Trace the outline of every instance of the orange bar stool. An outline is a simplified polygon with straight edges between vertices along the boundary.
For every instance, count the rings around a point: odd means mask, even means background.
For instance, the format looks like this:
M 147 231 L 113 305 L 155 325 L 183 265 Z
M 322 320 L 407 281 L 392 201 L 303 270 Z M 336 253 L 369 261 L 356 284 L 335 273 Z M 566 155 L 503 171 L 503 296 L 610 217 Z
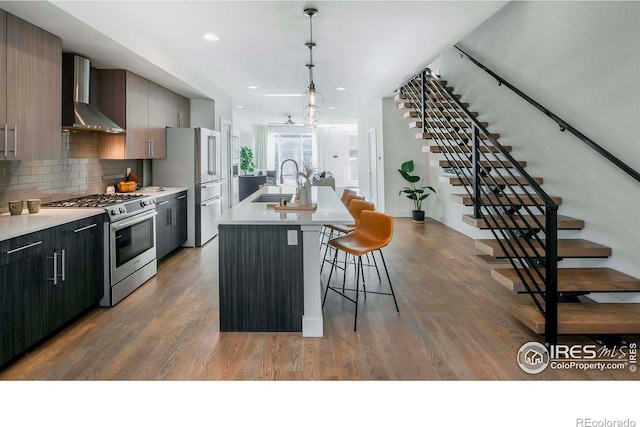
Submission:
M 346 234 L 350 233 L 357 228 L 360 220 L 361 213 L 366 210 L 375 211 L 375 205 L 371 202 L 366 201 L 362 196 L 362 199 L 356 198 L 352 198 L 348 209 L 350 214 L 354 219 L 354 223 L 345 225 L 325 225 L 330 231 L 329 236 L 329 240 L 333 237 L 333 233 Z M 321 271 L 322 272 L 325 262 L 332 260 L 327 258 L 329 247 L 327 243 L 326 246 L 322 262 Z M 361 197 L 360 195 L 355 197 Z
M 349 189 L 344 189 L 341 199 L 342 203 L 346 205 L 346 200 L 348 195 L 352 194 L 354 195 L 356 194 L 353 190 Z
M 356 195 L 356 194 L 353 190 L 346 188 L 343 191 L 341 198 L 341 201 L 348 209 L 347 198 L 350 195 Z M 327 233 L 327 226 L 323 224 L 321 231 L 321 243 L 320 247 L 322 248 L 323 245 L 326 245 L 326 242 L 325 237 L 329 236 L 329 239 L 332 233 Z
M 333 237 L 334 231 L 337 231 L 333 225 L 324 225 L 322 232 L 323 236 L 321 240 L 320 250 L 322 246 L 326 245 L 327 241 Z M 356 194 L 352 192 L 346 196 L 345 201 L 345 206 L 349 209 L 352 200 L 364 200 L 365 198 Z M 329 234 L 326 233 L 327 230 L 329 230 Z M 325 241 L 324 237 L 328 237 Z
M 326 287 L 322 305 L 324 307 L 329 288 L 355 304 L 354 331 L 357 330 L 358 301 L 361 291 L 366 297 L 367 293 L 392 296 L 398 314 L 399 309 L 386 264 L 381 249 L 388 245 L 393 236 L 393 217 L 380 212 L 364 210 L 360 216 L 360 221 L 356 229 L 351 233 L 329 240 L 328 244 L 336 250 Z M 362 265 L 362 256 L 368 254 L 374 255 L 377 251 L 382 261 L 391 292 L 381 292 L 367 291 L 364 279 L 364 273 Z M 331 286 L 331 279 L 338 255 L 338 250 L 357 257 L 356 272 L 356 284 L 355 289 L 338 288 Z M 355 292 L 355 297 L 345 294 L 346 291 Z M 360 281 L 361 274 L 363 282 L 361 288 Z

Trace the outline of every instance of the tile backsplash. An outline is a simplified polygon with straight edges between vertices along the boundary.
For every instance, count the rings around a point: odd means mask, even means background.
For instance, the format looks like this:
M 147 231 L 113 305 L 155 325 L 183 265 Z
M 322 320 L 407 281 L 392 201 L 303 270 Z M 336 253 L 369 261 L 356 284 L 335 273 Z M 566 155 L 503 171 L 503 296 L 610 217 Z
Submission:
M 125 177 L 127 168 L 135 170 L 142 180 L 143 165 L 141 160 L 102 160 L 98 158 L 98 149 L 97 134 L 93 132 L 79 132 L 75 133 L 61 132 L 61 154 L 59 159 L 31 161 L 0 161 L 0 214 L 8 211 L 8 200 L 25 200 L 31 198 L 41 198 L 43 203 L 65 199 L 89 194 L 104 193 L 107 185 L 112 185 Z

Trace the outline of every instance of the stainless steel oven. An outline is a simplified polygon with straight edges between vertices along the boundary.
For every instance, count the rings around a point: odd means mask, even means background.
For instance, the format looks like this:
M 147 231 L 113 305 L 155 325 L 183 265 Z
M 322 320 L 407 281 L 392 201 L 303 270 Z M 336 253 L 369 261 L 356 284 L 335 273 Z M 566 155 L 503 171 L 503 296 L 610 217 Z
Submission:
M 152 277 L 156 271 L 156 244 L 155 240 L 156 232 L 156 210 L 139 214 L 120 221 L 109 223 L 110 243 L 110 265 L 111 305 L 114 305 L 139 286 L 140 280 L 134 278 L 135 280 L 129 279 L 135 275 L 143 274 L 146 267 Z M 149 278 L 145 278 L 141 284 Z
M 108 219 L 104 224 L 104 290 L 103 295 L 99 302 L 100 306 L 114 306 L 128 295 L 134 291 L 155 275 L 157 271 L 156 250 L 156 214 L 155 199 L 149 195 L 128 193 L 118 193 L 114 194 L 99 194 L 86 196 L 55 202 L 48 203 L 43 207 L 67 207 L 71 208 L 92 207 L 100 207 L 105 209 L 105 214 Z

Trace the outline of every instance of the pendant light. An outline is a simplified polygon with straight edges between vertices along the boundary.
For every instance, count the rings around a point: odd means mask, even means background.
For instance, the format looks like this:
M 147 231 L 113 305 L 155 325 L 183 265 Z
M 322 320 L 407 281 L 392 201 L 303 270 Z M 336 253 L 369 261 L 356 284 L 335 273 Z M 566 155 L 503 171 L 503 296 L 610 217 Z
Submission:
M 318 124 L 318 120 L 321 113 L 320 106 L 322 106 L 324 100 L 321 94 L 316 89 L 313 80 L 313 70 L 314 66 L 313 61 L 313 49 L 316 45 L 313 41 L 312 18 L 318 13 L 318 10 L 314 8 L 304 8 L 304 14 L 309 17 L 310 39 L 304 44 L 309 50 L 309 63 L 305 65 L 309 71 L 309 85 L 308 89 L 304 94 L 302 98 L 303 116 L 304 125 L 308 127 L 315 128 Z

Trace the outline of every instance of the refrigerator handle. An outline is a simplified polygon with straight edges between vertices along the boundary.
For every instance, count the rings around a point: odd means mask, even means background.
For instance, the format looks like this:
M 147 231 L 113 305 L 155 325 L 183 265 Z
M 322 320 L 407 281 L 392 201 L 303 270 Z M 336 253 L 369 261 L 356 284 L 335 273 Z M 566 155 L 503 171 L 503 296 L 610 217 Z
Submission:
M 212 175 L 215 176 L 218 174 L 217 161 L 218 161 L 217 154 L 218 143 L 217 139 L 215 135 L 212 135 L 212 142 L 213 140 L 212 149 L 212 155 L 213 159 L 212 163 L 213 167 L 213 171 Z
M 208 136 L 207 139 L 208 152 L 207 159 L 208 164 L 207 171 L 208 175 L 213 175 L 212 164 L 213 139 L 213 136 Z

